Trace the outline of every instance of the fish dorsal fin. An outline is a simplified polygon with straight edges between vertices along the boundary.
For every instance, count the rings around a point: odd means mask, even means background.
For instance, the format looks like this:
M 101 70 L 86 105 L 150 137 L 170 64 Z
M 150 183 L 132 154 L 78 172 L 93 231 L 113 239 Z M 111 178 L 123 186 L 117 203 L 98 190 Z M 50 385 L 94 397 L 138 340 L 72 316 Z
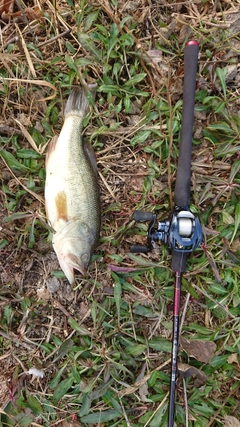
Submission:
M 48 144 L 46 155 L 46 167 L 47 165 L 47 164 L 51 155 L 55 150 L 58 138 L 58 136 L 54 136 Z
M 83 145 L 85 153 L 90 162 L 91 166 L 93 170 L 96 175 L 96 177 L 98 172 L 97 167 L 97 163 L 94 149 L 90 142 L 84 139 L 84 143 Z

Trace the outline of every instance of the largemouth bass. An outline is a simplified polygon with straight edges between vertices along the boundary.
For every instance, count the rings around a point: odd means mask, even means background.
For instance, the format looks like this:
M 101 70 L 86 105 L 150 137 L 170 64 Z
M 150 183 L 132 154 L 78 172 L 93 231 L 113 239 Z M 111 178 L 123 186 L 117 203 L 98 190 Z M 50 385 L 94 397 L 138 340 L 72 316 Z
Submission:
M 58 138 L 54 137 L 50 143 L 46 157 L 46 172 L 45 195 L 46 211 L 48 219 L 54 231 L 52 243 L 60 265 L 71 285 L 75 282 L 74 269 L 85 275 L 87 271 L 91 257 L 99 239 L 100 227 L 100 200 L 97 179 L 96 163 L 93 151 L 85 143 L 82 136 L 83 120 L 90 108 L 87 96 L 87 92 L 94 97 L 97 85 L 90 85 L 85 88 L 74 88 L 70 94 L 66 104 L 64 124 Z

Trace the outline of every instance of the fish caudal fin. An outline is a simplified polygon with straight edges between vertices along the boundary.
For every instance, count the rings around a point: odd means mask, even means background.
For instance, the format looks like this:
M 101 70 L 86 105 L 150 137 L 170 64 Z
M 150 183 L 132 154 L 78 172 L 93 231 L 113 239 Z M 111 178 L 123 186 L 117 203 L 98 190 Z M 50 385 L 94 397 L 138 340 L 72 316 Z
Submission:
M 85 117 L 89 110 L 90 109 L 89 98 L 95 99 L 97 84 L 90 84 L 82 87 L 79 87 L 73 88 L 70 94 L 66 105 L 64 115 L 65 113 L 65 117 L 70 114 L 74 114 L 83 117 Z

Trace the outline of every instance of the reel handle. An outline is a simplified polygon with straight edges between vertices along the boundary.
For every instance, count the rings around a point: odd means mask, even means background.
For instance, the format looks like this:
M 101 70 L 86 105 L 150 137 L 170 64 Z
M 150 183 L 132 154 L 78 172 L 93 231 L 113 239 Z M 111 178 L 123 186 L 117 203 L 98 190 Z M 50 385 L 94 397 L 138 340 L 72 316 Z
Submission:
M 132 245 L 130 248 L 130 252 L 133 253 L 143 253 L 147 254 L 149 252 L 149 248 L 147 246 L 139 245 L 135 244 L 137 245 Z
M 133 212 L 133 218 L 136 222 L 141 221 L 147 221 L 151 223 L 151 224 L 155 224 L 156 218 L 156 214 L 150 213 L 152 212 L 148 212 L 137 210 Z M 141 245 L 135 244 L 137 245 L 132 245 L 130 248 L 130 252 L 133 253 L 143 253 L 147 254 L 151 249 L 151 248 L 147 246 Z
M 156 215 L 150 212 L 146 212 L 138 210 L 136 210 L 135 212 L 134 210 L 133 219 L 136 221 L 152 221 L 156 216 Z

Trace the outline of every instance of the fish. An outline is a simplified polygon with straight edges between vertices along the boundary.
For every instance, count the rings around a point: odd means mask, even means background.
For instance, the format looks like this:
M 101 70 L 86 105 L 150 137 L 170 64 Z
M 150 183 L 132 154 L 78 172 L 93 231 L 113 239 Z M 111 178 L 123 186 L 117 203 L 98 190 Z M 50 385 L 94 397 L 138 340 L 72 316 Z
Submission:
M 99 240 L 101 216 L 100 201 L 97 173 L 97 166 L 93 148 L 91 144 L 87 144 L 82 136 L 84 119 L 90 110 L 89 98 L 95 99 L 97 84 L 91 84 L 73 88 L 68 98 L 65 109 L 63 126 L 58 137 L 53 137 L 47 149 L 46 158 L 45 205 L 48 222 L 54 231 L 52 240 L 52 244 L 57 256 L 60 266 L 71 285 L 75 284 L 75 269 L 85 277 L 89 266 L 91 258 Z

